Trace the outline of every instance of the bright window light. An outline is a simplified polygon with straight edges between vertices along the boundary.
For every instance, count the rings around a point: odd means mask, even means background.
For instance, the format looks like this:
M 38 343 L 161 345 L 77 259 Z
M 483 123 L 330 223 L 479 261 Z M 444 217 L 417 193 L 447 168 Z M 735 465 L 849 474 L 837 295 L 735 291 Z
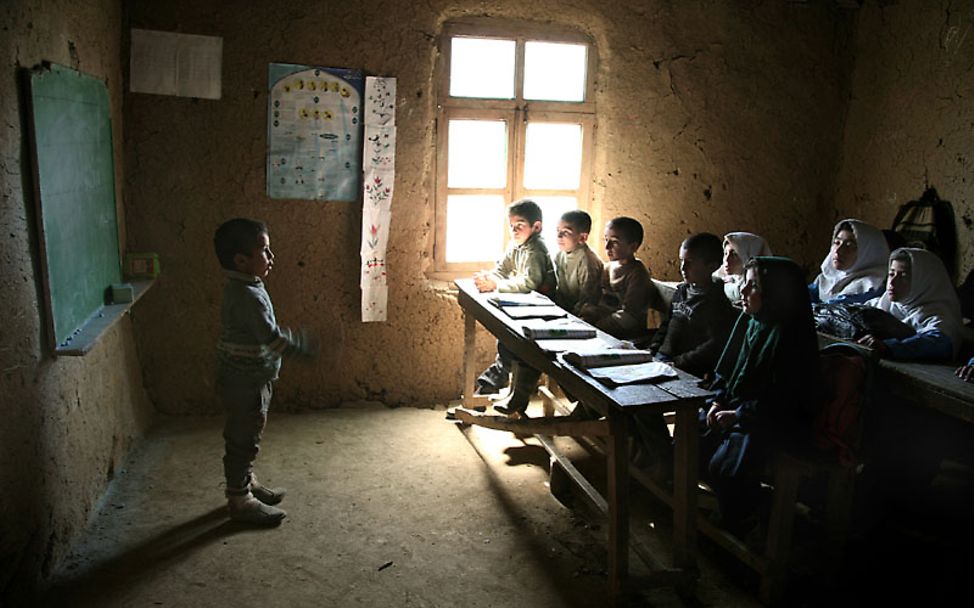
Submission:
M 449 195 L 447 205 L 447 226 L 445 258 L 447 262 L 475 262 L 493 260 L 499 257 L 503 250 L 503 239 L 507 220 L 504 197 L 499 195 Z
M 531 200 L 533 200 L 541 207 L 543 220 L 542 237 L 552 257 L 557 251 L 557 242 L 556 238 L 557 226 L 561 215 L 570 210 L 578 209 L 578 200 L 572 196 L 530 196 Z
M 507 183 L 507 122 L 500 120 L 449 120 L 448 135 L 448 188 L 504 188 Z
M 579 102 L 584 101 L 587 64 L 587 45 L 528 41 L 525 45 L 524 76 L 524 99 L 541 100 Z
M 579 188 L 582 156 L 582 126 L 578 124 L 535 122 L 529 122 L 527 126 L 525 150 L 524 179 L 524 187 L 530 189 L 547 189 L 570 190 Z
M 515 49 L 515 41 L 500 39 L 453 37 L 451 43 L 450 96 L 467 97 L 501 99 L 514 99 Z

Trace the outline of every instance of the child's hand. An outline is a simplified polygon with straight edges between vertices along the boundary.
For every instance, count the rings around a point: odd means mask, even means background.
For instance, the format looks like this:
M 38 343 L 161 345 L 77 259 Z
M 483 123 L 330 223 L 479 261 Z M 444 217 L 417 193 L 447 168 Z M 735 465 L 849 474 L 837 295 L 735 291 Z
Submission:
M 715 413 L 715 423 L 721 430 L 727 430 L 736 424 L 738 420 L 738 416 L 736 410 L 726 410 Z
M 474 281 L 476 286 L 480 292 L 487 292 L 495 290 L 497 286 L 493 279 L 487 274 L 479 274 L 474 276 Z
M 967 364 L 956 369 L 955 375 L 961 379 L 966 382 L 974 382 L 974 365 Z
M 302 355 L 314 359 L 319 356 L 321 344 L 317 332 L 308 328 L 302 328 L 299 330 L 301 338 L 301 347 L 300 351 Z
M 856 343 L 864 345 L 875 350 L 878 357 L 883 357 L 887 355 L 889 349 L 885 342 L 871 334 L 867 334 L 859 339 Z

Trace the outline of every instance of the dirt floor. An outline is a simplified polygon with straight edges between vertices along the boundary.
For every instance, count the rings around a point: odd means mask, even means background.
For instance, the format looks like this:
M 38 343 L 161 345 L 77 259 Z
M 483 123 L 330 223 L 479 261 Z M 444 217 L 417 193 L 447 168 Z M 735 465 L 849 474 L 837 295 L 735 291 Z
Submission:
M 605 605 L 606 525 L 577 496 L 555 500 L 547 486 L 548 455 L 533 439 L 446 422 L 443 409 L 389 409 L 375 403 L 303 414 L 271 415 L 256 470 L 264 483 L 288 486 L 286 521 L 277 529 L 253 531 L 227 521 L 221 479 L 221 418 L 163 418 L 115 478 L 84 540 L 63 564 L 42 604 L 50 606 L 345 606 L 584 607 Z M 651 590 L 631 600 L 632 606 L 756 606 L 757 578 L 706 541 L 701 539 L 699 582 L 693 597 L 682 597 L 668 589 Z M 668 561 L 668 514 L 635 488 L 633 530 Z M 829 605 L 815 590 L 816 583 L 794 585 L 786 605 Z M 567 439 L 563 443 L 583 470 L 598 473 L 604 462 Z M 881 550 L 895 554 L 898 542 L 892 541 Z M 634 573 L 640 573 L 639 560 L 632 555 Z M 871 550 L 859 557 L 873 559 Z
M 227 521 L 221 486 L 221 422 L 220 418 L 170 418 L 158 425 L 114 482 L 85 540 L 62 565 L 46 604 L 58 606 L 548 606 L 603 606 L 606 552 L 604 523 L 581 503 L 567 499 L 573 510 L 553 497 L 547 487 L 548 455 L 530 439 L 522 441 L 508 433 L 466 428 L 445 420 L 443 411 L 374 406 L 271 416 L 256 470 L 264 483 L 288 486 L 287 519 L 279 529 L 250 530 Z M 697 592 L 703 604 L 756 606 L 750 591 L 734 588 L 708 564 L 702 564 L 704 573 Z M 684 604 L 672 590 L 653 590 L 642 601 L 661 606 Z M 648 531 L 646 519 L 637 524 Z

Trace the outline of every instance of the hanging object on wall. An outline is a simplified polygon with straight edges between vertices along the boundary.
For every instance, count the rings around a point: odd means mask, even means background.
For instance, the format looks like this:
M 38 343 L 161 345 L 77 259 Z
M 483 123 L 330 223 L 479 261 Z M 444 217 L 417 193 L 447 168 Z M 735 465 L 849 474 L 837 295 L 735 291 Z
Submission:
M 342 201 L 356 201 L 358 194 L 361 163 L 363 77 L 360 70 L 273 63 L 269 65 L 267 185 L 267 193 L 270 198 Z
M 396 137 L 395 118 L 396 78 L 366 77 L 364 110 L 365 130 L 363 152 L 364 181 L 363 188 L 363 210 L 361 256 L 362 321 L 367 322 L 385 321 L 387 317 L 387 279 L 386 254 L 393 196 Z
M 222 38 L 216 37 L 137 29 L 131 29 L 130 90 L 134 92 L 211 99 L 221 99 Z

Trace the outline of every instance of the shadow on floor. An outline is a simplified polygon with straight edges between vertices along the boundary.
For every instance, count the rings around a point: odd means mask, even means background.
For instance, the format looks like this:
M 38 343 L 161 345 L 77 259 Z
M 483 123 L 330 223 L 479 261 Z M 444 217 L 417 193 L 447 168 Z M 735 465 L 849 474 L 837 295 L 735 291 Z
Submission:
M 160 575 L 171 565 L 213 543 L 242 532 L 255 533 L 266 531 L 227 519 L 227 508 L 223 506 L 186 521 L 145 540 L 77 578 L 66 577 L 56 586 L 48 590 L 42 602 L 43 606 L 73 606 L 104 601 L 110 598 L 112 594 L 122 593 L 117 581 L 136 581 Z

